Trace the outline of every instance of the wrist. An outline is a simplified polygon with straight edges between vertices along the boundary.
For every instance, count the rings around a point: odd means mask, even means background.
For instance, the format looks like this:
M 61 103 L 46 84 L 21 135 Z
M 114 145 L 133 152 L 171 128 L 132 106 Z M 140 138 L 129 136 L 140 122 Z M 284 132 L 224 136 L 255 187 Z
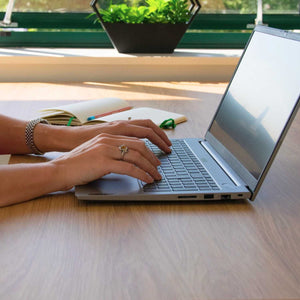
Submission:
M 74 132 L 73 128 L 64 126 L 48 125 L 43 124 L 39 124 L 35 126 L 34 136 L 35 144 L 38 149 L 43 152 L 49 152 L 54 151 L 63 152 L 68 151 L 74 148 Z
M 89 126 L 79 126 L 67 127 L 63 127 L 63 130 L 60 131 L 60 145 L 64 150 L 65 151 L 70 151 L 87 141 L 95 136 L 95 131 L 91 130 L 93 126 L 91 125 Z
M 92 138 L 97 134 L 96 127 L 88 126 L 77 126 L 73 127 L 69 126 L 61 126 L 51 125 L 39 124 L 35 126 L 34 136 L 35 144 L 40 151 L 45 152 L 55 151 L 64 152 L 70 151 L 88 140 Z
M 52 169 L 55 173 L 55 183 L 54 183 L 56 192 L 57 191 L 65 191 L 71 189 L 75 185 L 72 173 L 65 160 L 65 159 L 58 158 L 48 162 L 46 163 L 48 164 L 50 169 Z
M 32 153 L 40 155 L 45 154 L 37 148 L 34 138 L 34 134 L 35 128 L 38 124 L 42 123 L 43 124 L 49 124 L 47 120 L 39 118 L 38 119 L 34 119 L 30 121 L 26 124 L 25 133 L 25 141 L 27 146 L 31 151 Z
M 70 127 L 65 126 L 58 132 L 59 138 L 59 144 L 62 150 L 60 151 L 70 151 L 97 135 L 96 127 L 92 125 L 88 125 L 90 126 L 76 126 Z

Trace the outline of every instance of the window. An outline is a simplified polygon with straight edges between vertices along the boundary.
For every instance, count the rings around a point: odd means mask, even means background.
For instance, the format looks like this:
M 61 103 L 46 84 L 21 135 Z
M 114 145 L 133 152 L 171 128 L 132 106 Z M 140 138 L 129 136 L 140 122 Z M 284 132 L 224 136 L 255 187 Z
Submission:
M 44 0 L 0 0 L 0 20 L 4 19 L 8 3 L 14 3 L 11 18 L 11 24 L 0 24 L 0 47 L 68 47 L 103 48 L 112 47 L 108 37 L 99 24 L 95 24 L 92 19 L 87 17 L 92 11 L 87 1 L 79 0 L 54 0 L 50 1 Z M 199 14 L 194 20 L 189 29 L 180 42 L 179 47 L 184 48 L 243 48 L 248 39 L 255 22 L 262 22 L 270 26 L 285 29 L 300 29 L 299 0 L 200 0 L 202 7 Z M 123 0 L 126 1 L 140 1 L 138 0 Z M 108 3 L 105 0 L 101 3 Z M 117 2 L 122 0 L 113 0 Z

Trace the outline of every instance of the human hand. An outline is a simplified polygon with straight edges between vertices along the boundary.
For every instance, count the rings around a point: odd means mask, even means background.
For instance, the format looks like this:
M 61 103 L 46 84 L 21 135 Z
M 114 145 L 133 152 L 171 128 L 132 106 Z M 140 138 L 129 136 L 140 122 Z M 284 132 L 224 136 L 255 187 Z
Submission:
M 160 163 L 156 156 L 151 152 L 142 140 L 132 137 L 103 133 L 89 140 L 71 151 L 48 163 L 53 165 L 57 168 L 58 180 L 63 183 L 62 189 L 66 190 L 75 185 L 81 185 L 111 173 L 125 174 L 141 180 L 147 183 L 151 183 L 155 180 L 160 180 L 161 176 L 157 170 L 157 167 Z M 128 147 L 128 152 L 123 154 L 119 148 L 122 144 Z
M 116 121 L 108 123 L 104 123 L 93 125 L 69 128 L 73 131 L 71 133 L 72 139 L 68 146 L 70 150 L 88 140 L 102 133 L 127 136 L 141 138 L 146 138 L 156 145 L 162 150 L 167 153 L 171 152 L 170 145 L 171 147 L 171 143 L 165 132 L 150 120 L 133 120 L 129 121 Z

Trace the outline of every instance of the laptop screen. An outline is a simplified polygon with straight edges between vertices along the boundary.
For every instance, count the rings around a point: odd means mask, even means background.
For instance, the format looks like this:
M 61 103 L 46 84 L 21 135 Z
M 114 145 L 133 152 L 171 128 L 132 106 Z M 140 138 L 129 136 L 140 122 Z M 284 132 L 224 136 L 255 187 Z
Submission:
M 255 31 L 222 101 L 220 106 L 210 127 L 209 132 L 230 151 L 241 164 L 258 180 L 268 162 L 284 128 L 299 97 L 300 91 L 300 42 L 295 40 Z

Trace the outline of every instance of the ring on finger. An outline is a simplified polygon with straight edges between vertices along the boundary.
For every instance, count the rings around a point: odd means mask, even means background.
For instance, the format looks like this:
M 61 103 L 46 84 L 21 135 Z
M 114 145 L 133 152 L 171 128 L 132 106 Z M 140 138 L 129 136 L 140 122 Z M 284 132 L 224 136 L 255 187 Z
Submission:
M 123 161 L 124 159 L 124 157 L 127 152 L 128 154 L 129 148 L 124 144 L 123 144 L 118 147 L 121 153 L 122 159 Z

